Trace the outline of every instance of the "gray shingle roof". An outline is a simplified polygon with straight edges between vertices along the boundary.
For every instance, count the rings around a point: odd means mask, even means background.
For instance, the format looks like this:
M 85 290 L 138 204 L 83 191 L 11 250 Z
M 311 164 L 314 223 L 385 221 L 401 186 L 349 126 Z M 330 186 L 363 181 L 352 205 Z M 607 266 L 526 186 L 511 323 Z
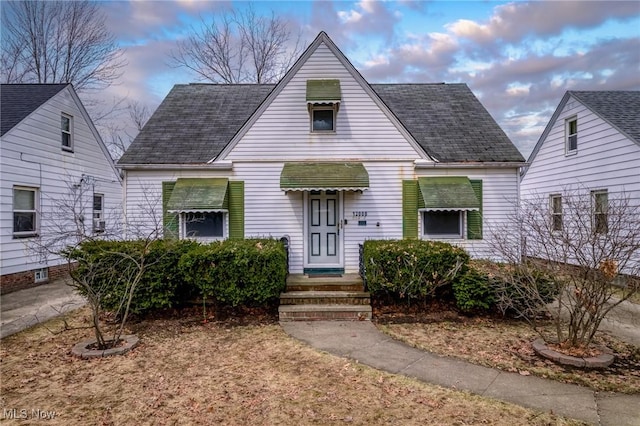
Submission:
M 192 84 L 188 85 L 177 85 L 173 88 L 120 160 L 118 164 L 192 164 L 205 163 L 218 155 L 273 89 L 275 85 L 236 85 Z M 463 162 L 472 161 L 485 162 L 524 161 L 522 156 L 499 126 L 465 84 L 373 84 L 373 89 L 413 136 L 426 152 L 442 162 Z
M 569 93 L 607 121 L 631 138 L 640 144 L 640 91 L 569 91 Z
M 218 155 L 272 90 L 274 85 L 243 84 L 238 85 L 216 84 L 175 85 L 121 158 L 118 164 L 190 164 L 205 163 Z
M 0 135 L 3 135 L 10 130 L 43 104 L 67 86 L 67 84 L 2 84 L 0 87 Z
M 372 84 L 371 86 L 427 153 L 442 162 L 499 162 L 524 161 L 523 157 L 501 128 L 471 91 L 466 84 Z

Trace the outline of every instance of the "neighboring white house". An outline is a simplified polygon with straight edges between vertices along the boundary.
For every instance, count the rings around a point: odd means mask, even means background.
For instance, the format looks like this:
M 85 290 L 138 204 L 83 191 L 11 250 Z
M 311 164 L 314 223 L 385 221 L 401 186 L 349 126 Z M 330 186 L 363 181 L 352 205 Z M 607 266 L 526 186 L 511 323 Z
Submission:
M 63 273 L 62 260 L 56 256 L 44 258 L 33 251 L 34 243 L 40 238 L 45 242 L 55 227 L 68 222 L 83 223 L 88 231 L 98 234 L 105 228 L 115 224 L 105 223 L 117 217 L 122 205 L 122 181 L 110 155 L 71 84 L 2 84 L 0 88 L 1 102 L 0 203 L 1 289 L 4 293 L 52 279 Z M 73 198 L 74 191 L 79 194 L 76 218 L 60 218 L 60 203 Z
M 623 195 L 628 198 L 631 206 L 640 206 L 640 91 L 567 91 L 563 97 L 528 160 L 530 164 L 523 174 L 521 184 L 521 195 L 523 200 L 542 200 L 547 206 L 550 218 L 554 216 L 554 229 L 560 230 L 570 213 L 563 209 L 567 197 L 576 194 L 591 200 L 589 211 L 579 213 L 589 215 L 595 232 L 606 232 L 607 207 L 612 200 Z
M 139 230 L 164 222 L 165 233 L 205 240 L 231 238 L 289 236 L 291 273 L 357 272 L 360 245 L 365 239 L 438 238 L 466 247 L 475 257 L 489 257 L 490 225 L 502 222 L 518 198 L 519 170 L 525 159 L 465 84 L 369 84 L 323 31 L 277 85 L 250 85 L 196 84 L 175 86 L 119 161 L 125 177 L 125 216 Z M 138 208 L 154 195 L 162 201 L 163 206 L 152 216 Z

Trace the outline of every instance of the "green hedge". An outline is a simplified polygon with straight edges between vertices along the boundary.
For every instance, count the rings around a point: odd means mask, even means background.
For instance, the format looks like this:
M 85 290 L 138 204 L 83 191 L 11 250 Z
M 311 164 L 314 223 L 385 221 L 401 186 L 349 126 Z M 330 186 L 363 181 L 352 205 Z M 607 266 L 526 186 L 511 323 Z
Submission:
M 228 240 L 201 246 L 183 256 L 180 262 L 179 267 L 186 280 L 187 285 L 198 289 L 200 295 L 204 298 L 213 298 L 217 303 L 234 306 L 241 305 L 258 305 L 277 298 L 285 288 L 286 272 L 286 256 L 282 243 L 276 240 L 266 239 L 250 239 L 248 240 Z
M 142 241 L 87 241 L 77 248 L 67 252 L 66 256 L 79 265 L 72 273 L 74 277 L 88 286 L 76 286 L 82 295 L 87 296 L 89 291 L 98 297 L 101 309 L 113 312 L 120 312 L 120 308 L 135 273 L 140 270 L 137 264 L 141 259 L 145 263 L 144 272 L 132 298 L 130 313 L 142 315 L 154 310 L 175 307 L 201 296 L 214 299 L 222 304 L 236 306 L 241 304 L 258 305 L 278 297 L 285 287 L 286 271 L 286 260 L 283 245 L 278 240 L 227 240 L 206 245 L 187 240 L 159 240 L 146 244 Z
M 78 266 L 71 275 L 82 280 L 90 286 L 93 293 L 99 296 L 102 308 L 117 313 L 134 275 L 139 269 L 138 263 L 144 262 L 144 272 L 134 293 L 129 311 L 135 314 L 143 314 L 155 309 L 170 308 L 182 302 L 188 297 L 189 291 L 183 284 L 184 280 L 177 267 L 180 259 L 183 255 L 198 246 L 194 241 L 156 240 L 147 245 L 142 241 L 87 241 L 77 248 L 66 253 L 69 258 L 76 262 Z M 89 289 L 79 285 L 79 292 L 86 296 Z
M 373 295 L 383 294 L 409 301 L 414 300 L 423 300 L 434 295 L 437 288 L 450 285 L 466 272 L 469 256 L 464 249 L 442 242 L 434 241 L 412 240 L 371 240 L 365 241 L 363 255 L 365 264 L 367 287 Z
M 488 310 L 495 304 L 496 298 L 491 280 L 487 275 L 480 272 L 475 269 L 470 268 L 466 273 L 453 283 L 453 291 L 457 307 L 462 311 L 468 313 L 484 310 Z

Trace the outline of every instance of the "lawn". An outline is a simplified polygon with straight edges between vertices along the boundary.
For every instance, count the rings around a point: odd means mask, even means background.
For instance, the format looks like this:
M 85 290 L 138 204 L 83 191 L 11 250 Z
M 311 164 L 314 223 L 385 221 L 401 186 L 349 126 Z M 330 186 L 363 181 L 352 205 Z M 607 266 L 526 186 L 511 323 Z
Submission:
M 581 423 L 502 402 L 421 383 L 410 379 L 381 372 L 338 357 L 316 351 L 287 336 L 269 315 L 255 319 L 202 323 L 198 314 L 187 312 L 132 323 L 129 329 L 141 338 L 141 345 L 125 356 L 81 361 L 70 354 L 72 345 L 92 334 L 88 326 L 88 310 L 84 308 L 65 316 L 68 327 L 59 319 L 1 340 L 1 400 L 4 419 L 10 412 L 32 416 L 32 410 L 55 411 L 55 417 L 45 423 L 50 425 L 85 424 L 190 425 L 194 424 L 285 425 L 348 423 L 352 424 L 543 425 L 572 425 Z
M 534 375 L 567 383 L 579 384 L 596 390 L 629 393 L 640 393 L 640 348 L 623 342 L 607 334 L 597 333 L 595 342 L 604 345 L 613 350 L 616 357 L 614 364 L 608 368 L 600 370 L 588 370 L 561 366 L 536 354 L 533 350 L 530 343 L 539 336 L 530 326 L 523 321 L 512 320 L 495 317 L 466 317 L 445 306 L 436 306 L 432 309 L 406 309 L 397 306 L 373 309 L 378 327 L 384 332 L 397 339 L 419 348 L 442 355 L 454 357 L 484 366 L 527 375 Z M 546 335 L 553 335 L 553 326 L 551 322 L 541 323 Z

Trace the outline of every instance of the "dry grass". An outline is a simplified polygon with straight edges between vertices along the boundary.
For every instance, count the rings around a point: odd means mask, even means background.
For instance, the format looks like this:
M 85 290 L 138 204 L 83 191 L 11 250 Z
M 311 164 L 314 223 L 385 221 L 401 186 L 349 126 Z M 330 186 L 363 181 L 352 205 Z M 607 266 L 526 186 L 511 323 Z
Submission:
M 611 367 L 601 370 L 587 370 L 561 366 L 536 355 L 531 346 L 531 342 L 539 336 L 526 324 L 522 322 L 487 318 L 467 318 L 452 314 L 447 316 L 442 320 L 430 320 L 422 322 L 380 324 L 379 328 L 391 336 L 415 346 L 438 354 L 451 356 L 489 367 L 496 368 L 525 375 L 530 374 L 563 382 L 579 384 L 598 390 L 628 393 L 640 393 L 640 349 L 604 334 L 597 334 L 596 342 L 613 349 L 617 357 L 616 361 Z M 551 324 L 545 324 L 546 334 L 552 334 Z
M 287 425 L 348 423 L 357 424 L 538 425 L 579 423 L 505 403 L 425 384 L 402 377 L 384 373 L 331 355 L 320 353 L 288 337 L 276 323 L 232 326 L 227 322 L 200 324 L 195 316 L 176 319 L 155 319 L 132 325 L 131 330 L 141 337 L 141 346 L 125 356 L 85 361 L 70 356 L 71 345 L 91 335 L 91 329 L 67 330 L 55 335 L 50 332 L 63 323 L 59 320 L 1 340 L 2 412 L 39 409 L 57 412 L 55 418 L 45 423 L 53 425 L 83 424 L 190 425 L 228 424 L 233 425 Z M 69 324 L 76 326 L 87 325 L 87 310 L 82 310 L 68 315 Z

